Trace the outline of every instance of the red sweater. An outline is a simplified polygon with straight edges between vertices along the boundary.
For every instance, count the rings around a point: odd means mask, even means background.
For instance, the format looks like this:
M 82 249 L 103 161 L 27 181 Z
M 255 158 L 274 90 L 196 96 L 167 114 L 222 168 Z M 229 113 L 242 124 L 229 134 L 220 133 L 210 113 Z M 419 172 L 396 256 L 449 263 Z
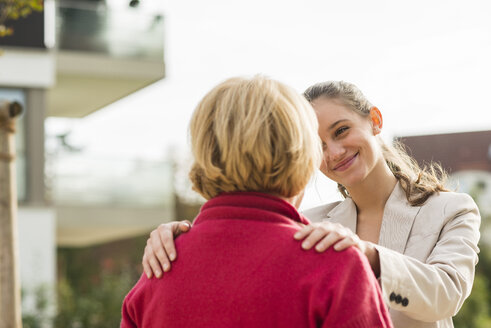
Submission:
M 190 232 L 184 234 L 175 241 L 179 257 L 173 264 L 172 270 L 160 279 L 142 277 L 126 297 L 123 304 L 121 327 L 322 327 L 392 327 L 387 310 L 382 299 L 379 286 L 364 255 L 353 247 L 341 252 L 330 249 L 323 253 L 302 250 L 299 242 L 293 239 L 293 233 L 299 229 L 297 222 L 308 224 L 308 220 L 301 216 L 292 205 L 276 197 L 254 192 L 226 193 L 210 200 L 202 208 Z

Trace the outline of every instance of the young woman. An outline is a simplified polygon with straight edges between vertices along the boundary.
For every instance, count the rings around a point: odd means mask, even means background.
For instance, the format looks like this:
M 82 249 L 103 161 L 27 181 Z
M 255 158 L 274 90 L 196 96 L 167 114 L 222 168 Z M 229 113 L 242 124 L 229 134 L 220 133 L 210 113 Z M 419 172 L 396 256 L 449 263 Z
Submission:
M 293 236 L 301 241 L 304 249 L 314 248 L 322 253 L 332 246 L 340 252 L 350 246 L 358 247 L 367 257 L 374 273 L 378 279 L 395 327 L 453 327 L 452 319 L 471 292 L 478 255 L 480 216 L 477 207 L 469 195 L 447 191 L 444 186 L 444 174 L 438 166 L 431 165 L 422 169 L 404 151 L 402 147 L 385 144 L 379 135 L 383 125 L 382 115 L 353 84 L 337 81 L 316 84 L 307 89 L 304 94 L 315 110 L 319 123 L 319 135 L 323 143 L 324 155 L 321 171 L 328 177 L 336 182 L 345 200 L 321 206 L 304 212 L 307 217 L 315 222 L 304 227 Z M 162 225 L 152 232 L 146 248 L 143 263 L 145 272 L 149 275 L 154 271 L 160 277 L 160 263 L 166 272 L 170 269 L 170 260 L 177 258 L 172 238 L 190 229 L 189 223 L 172 222 Z
M 173 264 L 173 270 L 162 279 L 147 279 L 144 275 L 124 300 L 121 327 L 299 327 L 388 328 L 392 325 L 377 282 L 364 255 L 354 248 L 342 253 L 331 250 L 318 254 L 314 252 L 303 252 L 291 237 L 298 229 L 298 223 L 310 224 L 291 204 L 295 196 L 302 191 L 321 160 L 322 154 L 320 142 L 317 136 L 317 121 L 310 105 L 292 89 L 279 82 L 259 76 L 250 79 L 232 78 L 218 85 L 203 98 L 193 114 L 190 125 L 191 141 L 194 160 L 190 175 L 194 189 L 207 199 L 195 221 L 193 230 L 175 241 L 182 257 Z

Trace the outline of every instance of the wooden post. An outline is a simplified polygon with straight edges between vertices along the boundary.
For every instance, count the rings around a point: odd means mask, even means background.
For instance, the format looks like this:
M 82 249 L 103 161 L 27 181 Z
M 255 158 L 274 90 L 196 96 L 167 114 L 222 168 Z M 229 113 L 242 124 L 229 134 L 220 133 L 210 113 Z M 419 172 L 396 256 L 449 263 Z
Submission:
M 0 328 L 22 328 L 21 311 L 20 288 L 20 282 L 17 258 L 18 253 L 17 242 L 17 223 L 16 219 L 17 209 L 17 198 L 15 168 L 15 143 L 14 139 L 15 127 L 15 117 L 21 113 L 22 109 L 21 105 L 16 102 L 0 102 Z

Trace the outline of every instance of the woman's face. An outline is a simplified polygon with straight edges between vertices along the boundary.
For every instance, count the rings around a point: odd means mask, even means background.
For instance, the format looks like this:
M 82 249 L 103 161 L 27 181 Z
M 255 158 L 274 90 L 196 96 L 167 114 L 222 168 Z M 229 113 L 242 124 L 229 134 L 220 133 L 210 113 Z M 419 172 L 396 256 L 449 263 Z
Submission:
M 319 135 L 322 141 L 324 157 L 320 170 L 329 178 L 341 184 L 347 188 L 352 187 L 365 180 L 383 158 L 380 147 L 375 137 L 380 130 L 372 125 L 370 116 L 365 117 L 357 113 L 349 108 L 340 101 L 336 99 L 329 99 L 325 97 L 321 97 L 313 100 L 312 105 L 316 112 L 319 123 Z

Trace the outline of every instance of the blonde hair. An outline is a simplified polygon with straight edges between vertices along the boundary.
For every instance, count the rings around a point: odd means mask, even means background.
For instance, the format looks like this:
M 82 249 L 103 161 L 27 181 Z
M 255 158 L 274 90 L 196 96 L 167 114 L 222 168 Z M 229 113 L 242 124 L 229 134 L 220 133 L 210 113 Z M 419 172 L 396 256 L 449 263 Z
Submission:
M 430 163 L 421 169 L 418 164 L 407 152 L 403 144 L 395 140 L 392 145 L 386 144 L 380 136 L 377 136 L 386 163 L 405 191 L 408 202 L 413 206 L 423 205 L 430 196 L 441 191 L 448 191 L 444 186 L 447 176 L 442 167 L 436 163 Z M 304 93 L 305 98 L 310 102 L 320 97 L 339 100 L 352 110 L 363 116 L 368 117 L 373 106 L 355 85 L 344 81 L 328 81 L 316 84 L 308 88 Z M 338 183 L 338 188 L 344 197 L 348 197 L 349 193 L 345 187 Z
M 231 78 L 218 85 L 203 98 L 195 110 L 190 123 L 191 140 L 194 163 L 189 175 L 195 190 L 207 199 L 212 198 L 223 192 L 242 191 L 254 191 L 271 193 L 284 197 L 293 197 L 302 191 L 321 161 L 322 153 L 320 141 L 317 134 L 318 124 L 314 111 L 308 102 L 299 94 L 282 83 L 262 76 L 256 76 L 250 79 L 242 78 Z

